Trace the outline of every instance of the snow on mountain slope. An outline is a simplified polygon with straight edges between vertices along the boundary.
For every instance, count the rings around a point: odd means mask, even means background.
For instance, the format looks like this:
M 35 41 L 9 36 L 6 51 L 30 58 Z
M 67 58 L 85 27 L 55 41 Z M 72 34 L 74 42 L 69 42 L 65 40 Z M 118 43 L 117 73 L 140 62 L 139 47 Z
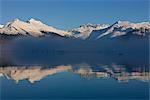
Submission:
M 0 29 L 0 33 L 3 34 L 10 34 L 14 35 L 19 34 L 26 35 L 30 34 L 29 35 L 37 37 L 40 36 L 44 35 L 44 33 L 48 33 L 52 32 L 50 33 L 55 33 L 62 36 L 71 35 L 71 33 L 66 31 L 60 30 L 50 26 L 46 25 L 41 22 L 34 19 L 31 19 L 26 22 L 21 21 L 18 19 L 13 20 L 15 21 L 9 22 L 4 26 L 4 27 Z
M 115 23 L 106 29 L 108 30 L 98 36 L 97 39 L 109 34 L 111 34 L 111 37 L 121 36 L 122 35 L 126 35 L 127 33 L 131 33 L 144 36 L 146 35 L 146 33 L 150 32 L 150 23 L 149 22 L 135 23 L 131 23 L 127 21 L 119 21 Z
M 71 31 L 74 37 L 84 39 L 88 38 L 92 31 L 94 30 L 98 30 L 108 27 L 108 25 L 102 24 L 100 24 L 95 25 L 89 24 L 85 25 L 87 24 L 83 25 L 82 25 L 78 28 L 72 29 Z
M 0 23 L 0 28 L 3 28 L 4 26 L 5 25 L 1 25 Z
M 99 39 L 105 36 L 111 37 L 115 37 L 129 34 L 133 34 L 137 35 L 144 36 L 148 33 L 149 35 L 150 31 L 150 22 L 132 23 L 131 23 L 127 21 L 118 21 L 115 23 L 111 25 L 103 24 L 99 24 L 95 25 L 89 24 L 82 25 L 78 28 L 77 28 L 70 30 L 66 31 L 57 29 L 55 28 L 42 23 L 43 22 L 38 21 L 34 19 L 31 19 L 26 22 L 21 21 L 18 19 L 13 20 L 15 21 L 9 22 L 5 25 L 0 25 L 0 34 L 9 35 L 15 35 L 19 34 L 24 35 L 30 35 L 36 37 L 43 36 L 47 34 L 48 33 L 54 33 L 61 36 L 66 36 L 73 37 L 79 39 L 95 39 L 93 40 Z

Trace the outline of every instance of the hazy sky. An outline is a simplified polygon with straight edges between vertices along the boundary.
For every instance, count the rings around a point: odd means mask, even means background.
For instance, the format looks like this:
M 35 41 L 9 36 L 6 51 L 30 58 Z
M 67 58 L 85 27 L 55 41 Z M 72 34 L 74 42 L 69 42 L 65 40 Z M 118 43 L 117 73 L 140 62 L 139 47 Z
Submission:
M 68 29 L 73 27 L 77 27 L 82 24 L 91 23 L 95 24 L 98 23 L 106 23 L 111 24 L 118 20 L 126 20 L 134 22 L 148 21 L 148 16 L 149 4 L 149 0 L 0 0 L 0 11 L 1 9 L 0 18 L 1 24 L 3 24 L 15 18 L 19 18 L 24 21 L 29 20 L 27 19 L 34 18 L 40 20 L 49 25 L 50 25 L 64 29 Z

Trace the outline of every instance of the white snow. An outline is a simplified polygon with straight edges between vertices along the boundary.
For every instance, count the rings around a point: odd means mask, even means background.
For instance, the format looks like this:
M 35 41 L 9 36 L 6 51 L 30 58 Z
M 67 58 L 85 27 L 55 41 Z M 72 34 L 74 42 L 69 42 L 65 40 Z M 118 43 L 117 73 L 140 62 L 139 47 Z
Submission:
M 141 28 L 146 29 L 150 29 L 150 22 L 146 22 L 136 23 L 131 23 L 127 21 L 119 21 L 117 22 L 110 27 L 107 31 L 97 37 L 97 39 L 102 37 L 111 33 L 113 35 L 110 37 L 114 37 L 124 35 L 127 33 L 125 32 L 124 31 L 130 28 L 133 29 L 140 29 Z M 120 30 L 116 31 L 115 28 L 120 28 Z M 146 35 L 144 33 L 141 35 Z
M 150 28 L 150 22 L 146 22 L 136 23 L 131 23 L 127 21 L 118 21 L 117 27 L 118 26 L 119 27 L 124 26 L 122 27 L 128 28 L 132 27 L 133 29 L 146 28 Z
M 81 38 L 84 39 L 88 38 L 92 31 L 97 30 L 103 29 L 107 27 L 108 27 L 108 25 L 102 24 L 93 25 L 91 24 L 84 24 L 86 25 L 82 25 L 78 28 L 73 29 L 72 31 L 73 35 L 77 38 Z M 76 34 L 77 31 L 78 34 Z
M 99 33 L 99 35 L 94 39 L 98 39 L 102 37 L 110 34 L 111 36 L 109 37 L 114 37 L 124 35 L 126 35 L 127 31 L 133 30 L 136 29 L 146 29 L 150 30 L 150 22 L 132 23 L 131 23 L 127 21 L 118 21 L 114 24 L 110 26 L 111 25 L 103 24 L 95 24 L 97 25 L 89 24 L 82 25 L 78 28 L 77 28 L 67 31 L 61 30 L 45 24 L 40 21 L 36 20 L 32 18 L 26 22 L 24 22 L 18 19 L 12 20 L 14 21 L 9 22 L 5 25 L 0 25 L 0 34 L 10 34 L 14 35 L 19 34 L 26 35 L 30 34 L 31 36 L 38 37 L 44 35 L 46 34 L 44 33 L 54 33 L 63 36 L 71 36 L 77 38 L 83 39 L 87 39 L 92 33 L 94 31 L 98 31 L 96 32 L 103 30 L 101 29 L 106 29 L 106 31 L 104 32 Z M 140 32 L 136 32 L 132 34 L 143 35 L 144 37 L 145 33 Z
M 4 76 L 2 75 L 4 74 L 0 73 L 0 77 Z
M 5 26 L 1 24 L 0 23 L 0 28 L 3 28 Z
M 31 19 L 26 22 L 21 21 L 18 19 L 13 20 L 15 21 L 9 22 L 1 29 L 0 28 L 0 33 L 11 34 L 16 34 L 20 33 L 18 34 L 28 35 L 25 33 L 27 33 L 33 36 L 37 37 L 45 34 L 40 31 L 48 32 L 46 33 L 52 32 L 58 34 L 62 36 L 70 35 L 72 34 L 66 31 L 60 30 L 50 26 L 46 25 L 41 22 L 34 19 Z

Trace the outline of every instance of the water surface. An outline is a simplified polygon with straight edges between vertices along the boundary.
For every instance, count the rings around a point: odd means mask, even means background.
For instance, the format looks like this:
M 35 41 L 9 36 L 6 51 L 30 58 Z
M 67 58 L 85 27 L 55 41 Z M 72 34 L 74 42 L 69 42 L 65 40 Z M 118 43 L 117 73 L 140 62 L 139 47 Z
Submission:
M 19 39 L 7 41 L 3 41 L 1 44 L 0 70 L 1 88 L 1 99 L 4 100 L 62 100 L 127 100 L 149 100 L 149 80 L 150 78 L 148 58 L 148 48 L 149 44 L 147 39 L 141 39 L 137 38 L 125 40 L 123 39 L 119 39 L 104 41 L 82 41 L 77 40 L 73 41 L 57 39 L 52 40 L 40 38 L 41 39 L 29 38 Z

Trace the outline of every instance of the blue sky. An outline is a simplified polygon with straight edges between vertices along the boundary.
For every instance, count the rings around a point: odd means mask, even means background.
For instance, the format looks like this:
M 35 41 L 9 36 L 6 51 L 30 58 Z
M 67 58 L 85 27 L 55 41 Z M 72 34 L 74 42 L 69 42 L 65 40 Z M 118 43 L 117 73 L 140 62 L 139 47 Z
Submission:
M 148 16 L 149 4 L 149 0 L 0 0 L 0 11 L 1 9 L 0 18 L 1 24 L 3 24 L 7 22 L 16 18 L 20 18 L 21 20 L 25 21 L 31 18 L 34 18 L 40 20 L 49 25 L 50 25 L 61 28 L 62 29 L 69 29 L 75 27 L 77 27 L 82 24 L 91 23 L 95 24 L 100 23 L 106 23 L 111 24 L 117 21 L 118 20 L 127 20 L 133 22 L 137 22 L 148 21 Z

